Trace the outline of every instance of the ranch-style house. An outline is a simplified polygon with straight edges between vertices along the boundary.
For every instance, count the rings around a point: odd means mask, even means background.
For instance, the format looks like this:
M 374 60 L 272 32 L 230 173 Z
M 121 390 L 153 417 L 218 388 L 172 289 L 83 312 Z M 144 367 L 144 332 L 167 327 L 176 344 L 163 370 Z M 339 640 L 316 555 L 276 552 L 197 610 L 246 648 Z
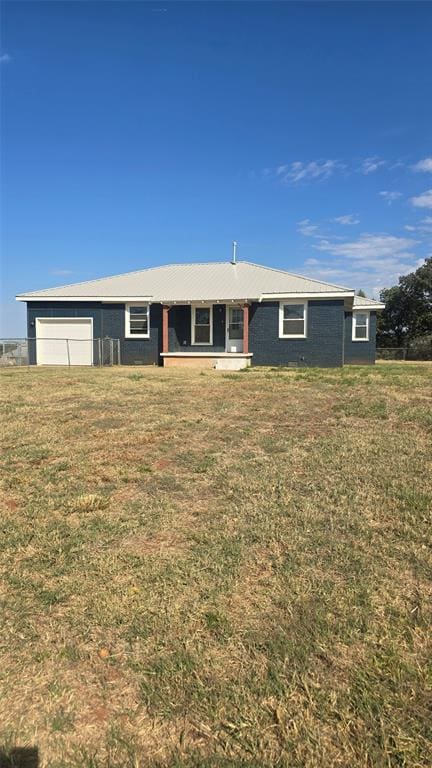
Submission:
M 347 364 L 371 364 L 375 362 L 376 315 L 384 307 L 382 303 L 355 295 L 355 290 L 244 261 L 172 264 L 64 286 L 20 294 L 16 299 L 27 302 L 28 330 L 30 362 L 37 365 L 64 364 L 91 365 L 94 361 L 93 339 L 119 339 L 119 361 L 123 364 L 206 367 L 236 369 L 251 365 L 272 366 L 307 366 L 332 367 Z M 67 359 L 64 345 L 59 340 L 71 339 Z

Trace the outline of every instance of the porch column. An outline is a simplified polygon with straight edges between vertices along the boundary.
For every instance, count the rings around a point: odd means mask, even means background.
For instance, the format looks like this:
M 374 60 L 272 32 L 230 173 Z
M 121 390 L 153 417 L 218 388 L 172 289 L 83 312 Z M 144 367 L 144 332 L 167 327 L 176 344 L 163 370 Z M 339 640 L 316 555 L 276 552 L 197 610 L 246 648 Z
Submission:
M 243 353 L 249 353 L 249 305 L 244 303 L 243 308 Z
M 168 315 L 170 307 L 166 305 L 162 305 L 162 353 L 168 353 L 169 349 L 169 328 Z

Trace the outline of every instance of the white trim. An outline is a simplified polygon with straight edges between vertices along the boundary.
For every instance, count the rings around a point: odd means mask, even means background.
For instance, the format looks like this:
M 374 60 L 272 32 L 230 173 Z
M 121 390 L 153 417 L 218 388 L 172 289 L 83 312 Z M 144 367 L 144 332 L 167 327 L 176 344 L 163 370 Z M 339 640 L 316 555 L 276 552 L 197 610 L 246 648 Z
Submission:
M 297 299 L 286 299 L 279 302 L 279 338 L 286 339 L 302 339 L 307 338 L 307 330 L 308 308 L 308 301 L 304 299 L 301 300 Z M 302 304 L 304 308 L 303 314 L 304 326 L 304 334 L 284 334 L 283 329 L 284 315 L 284 311 L 283 309 L 285 305 L 291 305 L 298 304 Z
M 253 301 L 259 302 L 266 301 L 275 301 L 283 299 L 306 299 L 354 298 L 354 291 L 342 291 L 328 292 L 322 291 L 320 292 L 287 292 L 263 293 L 253 297 L 238 296 L 233 298 L 214 297 L 210 299 L 172 299 L 156 298 L 152 295 L 146 296 L 91 296 L 87 295 L 79 296 L 71 296 L 23 294 L 15 297 L 16 301 L 51 301 L 55 302 L 60 301 L 68 302 L 77 301 L 85 302 L 90 301 L 112 303 L 144 302 L 151 303 L 190 305 L 202 303 L 206 305 L 220 303 L 238 303 L 242 304 Z M 380 304 L 378 308 L 385 308 Z
M 228 336 L 229 332 L 229 311 L 233 308 L 240 309 L 242 313 L 242 323 L 244 322 L 243 309 L 243 305 L 236 303 L 226 304 L 225 315 L 225 349 L 228 354 L 228 350 L 229 338 Z M 240 340 L 243 346 L 243 338 Z M 237 352 L 236 352 L 231 354 L 242 354 Z
M 207 358 L 211 357 L 220 358 L 220 357 L 227 358 L 251 358 L 253 355 L 253 353 L 244 353 L 214 352 L 172 352 L 168 353 L 161 353 L 161 357 L 202 357 Z
M 72 317 L 35 317 L 35 337 L 36 365 L 43 365 L 45 364 L 38 361 L 38 341 L 44 341 L 73 340 L 71 339 L 55 337 L 50 338 L 38 337 L 38 330 L 40 323 L 58 323 L 63 321 L 72 322 L 90 322 L 91 332 L 90 344 L 91 357 L 91 361 L 90 365 L 93 366 L 94 360 L 94 352 L 93 348 L 94 336 L 94 320 L 92 316 L 74 316 Z M 84 339 L 78 339 L 75 341 L 87 341 Z
M 258 300 L 259 302 L 266 301 L 272 301 L 286 299 L 316 299 L 325 298 L 323 299 L 332 298 L 352 298 L 355 296 L 354 291 L 347 291 L 327 292 L 321 291 L 323 292 L 305 292 L 301 293 L 291 292 L 283 293 L 279 292 L 273 293 L 262 293 Z
M 197 303 L 191 305 L 191 346 L 213 346 L 213 303 L 208 302 L 206 303 Z M 209 308 L 210 330 L 210 338 L 209 342 L 195 342 L 195 317 L 196 309 L 206 309 Z
M 372 304 L 356 305 L 353 306 L 353 311 L 360 312 L 363 310 L 372 311 L 377 310 L 381 310 L 385 309 L 385 304 L 383 303 L 379 303 L 377 302 L 376 304 Z
M 352 319 L 352 342 L 369 342 L 370 338 L 370 310 L 365 310 L 358 308 L 360 309 L 353 310 Z M 356 324 L 355 320 L 357 314 L 362 314 L 366 315 L 366 337 L 362 338 L 356 338 L 355 333 L 356 328 Z
M 152 296 L 71 296 L 48 296 L 26 295 L 24 294 L 15 296 L 16 301 L 45 301 L 80 302 L 86 302 L 93 301 L 97 302 L 118 303 L 133 302 L 137 303 L 141 302 L 146 303 L 151 303 Z M 161 304 L 165 302 L 157 302 Z
M 150 338 L 150 306 L 148 302 L 142 301 L 140 302 L 129 302 L 125 304 L 125 338 L 138 339 L 146 339 Z M 130 332 L 130 308 L 134 306 L 147 307 L 147 329 L 148 329 L 146 334 L 134 334 Z

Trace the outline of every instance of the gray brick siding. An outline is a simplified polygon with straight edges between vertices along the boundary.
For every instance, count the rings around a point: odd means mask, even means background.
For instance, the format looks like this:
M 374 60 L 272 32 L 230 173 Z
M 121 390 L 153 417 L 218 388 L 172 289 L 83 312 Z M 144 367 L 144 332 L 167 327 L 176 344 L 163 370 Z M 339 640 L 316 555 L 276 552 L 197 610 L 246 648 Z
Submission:
M 121 364 L 159 364 L 159 355 L 161 347 L 161 335 L 162 312 L 161 305 L 155 304 L 150 306 L 150 339 L 131 339 L 125 338 L 125 304 L 108 304 L 85 302 L 54 302 L 50 305 L 46 302 L 28 302 L 27 320 L 28 324 L 28 338 L 34 338 L 36 333 L 35 320 L 39 317 L 93 317 L 93 338 L 102 338 L 107 337 L 120 339 Z M 36 363 L 36 352 L 34 344 L 30 344 L 29 349 L 31 356 L 30 363 Z
M 253 354 L 252 365 L 286 365 L 293 363 L 303 366 L 333 367 L 343 365 L 343 353 L 346 363 L 375 363 L 376 313 L 371 313 L 369 342 L 351 342 L 352 314 L 344 312 L 344 300 L 334 299 L 330 300 L 310 300 L 308 305 L 307 339 L 279 339 L 279 302 L 253 303 L 250 308 L 249 349 Z M 152 304 L 150 308 L 150 339 L 125 339 L 125 305 L 93 302 L 28 302 L 28 338 L 35 338 L 35 318 L 40 317 L 92 317 L 94 337 L 120 338 L 121 342 L 121 363 L 126 364 L 160 364 L 160 357 L 162 338 L 162 308 L 160 304 Z M 172 307 L 169 313 L 169 351 L 217 351 L 225 351 L 225 335 L 226 307 L 222 304 L 213 306 L 213 346 L 191 346 L 191 307 L 183 305 Z M 31 362 L 35 363 L 35 344 L 30 344 Z
M 253 352 L 252 365 L 287 365 L 292 362 L 302 366 L 334 367 L 343 365 L 344 301 L 339 299 L 333 300 L 308 300 L 307 339 L 279 339 L 279 302 L 252 303 L 250 310 L 250 322 L 249 349 Z
M 371 312 L 370 315 L 369 341 L 352 341 L 352 312 L 345 312 L 345 364 L 374 364 L 376 357 L 376 312 Z
M 213 305 L 213 345 L 191 345 L 191 314 L 192 310 L 191 306 L 182 305 L 174 306 L 169 310 L 169 352 L 175 352 L 179 351 L 186 352 L 225 352 L 225 304 Z

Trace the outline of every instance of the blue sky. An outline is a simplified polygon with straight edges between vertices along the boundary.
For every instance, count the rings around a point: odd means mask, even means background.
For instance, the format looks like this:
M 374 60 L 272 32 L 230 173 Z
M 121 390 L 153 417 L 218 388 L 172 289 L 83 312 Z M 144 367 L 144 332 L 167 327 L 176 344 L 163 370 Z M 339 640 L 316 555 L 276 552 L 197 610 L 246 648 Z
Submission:
M 24 308 L 13 300 L 16 293 L 172 262 L 229 259 L 232 239 L 239 240 L 239 258 L 286 269 L 377 294 L 432 254 L 432 4 L 420 2 L 253 3 L 83 2 L 4 2 L 0 62 L 2 85 L 2 336 L 25 335 Z

